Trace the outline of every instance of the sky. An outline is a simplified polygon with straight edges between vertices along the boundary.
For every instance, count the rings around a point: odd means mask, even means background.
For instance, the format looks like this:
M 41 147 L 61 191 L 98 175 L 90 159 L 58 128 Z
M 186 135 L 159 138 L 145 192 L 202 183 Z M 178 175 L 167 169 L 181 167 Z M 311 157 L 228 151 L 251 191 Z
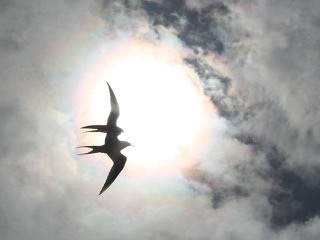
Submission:
M 289 0 L 113 0 L 55 0 L 0 0 L 0 123 L 0 191 L 0 239 L 14 240 L 19 239 L 93 239 L 219 239 L 223 240 L 272 239 L 318 239 L 320 235 L 320 162 L 319 158 L 320 148 L 320 65 L 320 2 L 316 0 L 299 1 Z M 113 163 L 104 154 L 78 156 L 77 145 L 103 145 L 105 135 L 100 133 L 84 133 L 80 128 L 85 125 L 105 124 L 110 107 L 106 81 L 112 86 L 120 106 L 119 126 L 125 130 L 119 139 L 130 141 L 134 146 L 121 151 L 127 158 L 126 166 L 111 187 L 100 196 L 98 194 Z

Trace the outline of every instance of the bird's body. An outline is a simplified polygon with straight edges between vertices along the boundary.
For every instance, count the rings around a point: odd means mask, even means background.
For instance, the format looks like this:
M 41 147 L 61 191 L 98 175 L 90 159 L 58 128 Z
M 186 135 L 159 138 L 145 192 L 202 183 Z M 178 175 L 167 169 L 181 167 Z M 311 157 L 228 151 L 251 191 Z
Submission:
M 117 120 L 120 114 L 119 110 L 119 106 L 115 96 L 109 84 L 108 85 L 110 94 L 111 108 L 107 123 L 106 125 L 90 125 L 81 128 L 95 129 L 89 132 L 100 132 L 107 133 L 105 140 L 105 144 L 100 146 L 81 146 L 78 148 L 84 147 L 91 148 L 91 151 L 86 153 L 80 154 L 79 155 L 91 154 L 96 153 L 104 153 L 108 155 L 113 162 L 113 165 L 109 173 L 105 183 L 100 192 L 99 195 L 101 194 L 112 184 L 124 167 L 126 162 L 126 158 L 120 151 L 125 148 L 131 145 L 130 143 L 125 141 L 119 141 L 118 136 L 124 131 L 116 125 Z

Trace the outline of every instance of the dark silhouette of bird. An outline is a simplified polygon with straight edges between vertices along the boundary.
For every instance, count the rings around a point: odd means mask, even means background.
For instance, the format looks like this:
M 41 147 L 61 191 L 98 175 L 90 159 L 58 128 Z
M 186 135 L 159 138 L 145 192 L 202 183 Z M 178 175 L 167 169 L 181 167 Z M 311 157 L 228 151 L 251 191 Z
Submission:
M 133 146 L 129 142 L 125 141 L 119 141 L 118 137 L 122 131 L 122 129 L 115 125 L 120 114 L 119 110 L 119 106 L 113 91 L 109 84 L 107 83 L 109 88 L 111 105 L 111 110 L 108 118 L 107 125 L 91 125 L 82 128 L 92 128 L 94 132 L 100 132 L 107 133 L 105 140 L 105 144 L 100 146 L 79 146 L 78 148 L 88 147 L 92 150 L 86 153 L 78 154 L 81 155 L 99 153 L 106 153 L 110 158 L 113 162 L 113 165 L 109 173 L 105 183 L 102 188 L 99 194 L 100 195 L 113 183 L 124 167 L 126 162 L 126 157 L 119 151 L 129 146 Z
M 94 129 L 86 132 L 99 132 L 106 133 L 119 136 L 123 131 L 120 127 L 117 126 L 117 120 L 120 114 L 119 107 L 117 100 L 113 91 L 109 84 L 110 83 L 107 83 L 108 85 L 110 96 L 110 100 L 111 110 L 108 117 L 107 124 L 105 125 L 90 125 L 82 127 L 82 129 Z
M 112 145 L 92 146 L 81 146 L 77 148 L 80 148 L 85 147 L 93 149 L 88 153 L 78 154 L 81 155 L 99 153 L 104 153 L 108 154 L 108 155 L 113 162 L 113 165 L 103 186 L 99 194 L 100 195 L 113 183 L 124 167 L 126 162 L 126 158 L 120 151 L 125 148 L 129 146 L 132 146 L 129 142 L 117 140 L 112 140 Z M 105 138 L 108 139 L 108 137 Z

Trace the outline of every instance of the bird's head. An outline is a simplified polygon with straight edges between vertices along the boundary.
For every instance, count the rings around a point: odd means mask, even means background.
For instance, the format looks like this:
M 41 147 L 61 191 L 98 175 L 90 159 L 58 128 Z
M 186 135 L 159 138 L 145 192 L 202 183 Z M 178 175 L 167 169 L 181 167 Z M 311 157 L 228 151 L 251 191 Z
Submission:
M 124 133 L 123 129 L 119 127 L 116 127 L 115 132 L 117 135 L 118 136 L 123 133 Z

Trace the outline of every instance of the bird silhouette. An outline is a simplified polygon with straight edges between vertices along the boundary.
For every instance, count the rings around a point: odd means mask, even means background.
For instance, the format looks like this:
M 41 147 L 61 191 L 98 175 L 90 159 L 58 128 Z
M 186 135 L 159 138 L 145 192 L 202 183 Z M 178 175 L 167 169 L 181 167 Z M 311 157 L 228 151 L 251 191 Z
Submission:
M 113 165 L 103 186 L 99 194 L 100 195 L 113 183 L 124 167 L 127 159 L 122 153 L 121 155 L 121 150 L 129 146 L 133 146 L 129 142 L 125 141 L 119 141 L 118 136 L 124 131 L 116 125 L 117 120 L 120 114 L 119 110 L 119 106 L 113 91 L 109 84 L 107 82 L 109 88 L 111 105 L 111 110 L 108 118 L 107 125 L 90 125 L 82 128 L 96 129 L 90 132 L 100 132 L 107 133 L 105 140 L 105 144 L 100 146 L 80 146 L 76 148 L 81 148 L 85 147 L 87 148 L 91 148 L 91 151 L 77 155 L 82 155 L 98 153 L 106 153 L 110 158 L 113 162 Z
M 106 133 L 118 136 L 119 135 L 123 132 L 123 131 L 124 130 L 117 126 L 117 120 L 120 114 L 119 107 L 117 100 L 113 91 L 108 82 L 108 86 L 110 95 L 110 104 L 111 108 L 106 125 L 90 125 L 82 127 L 82 129 L 94 129 L 86 132 L 99 132 Z

